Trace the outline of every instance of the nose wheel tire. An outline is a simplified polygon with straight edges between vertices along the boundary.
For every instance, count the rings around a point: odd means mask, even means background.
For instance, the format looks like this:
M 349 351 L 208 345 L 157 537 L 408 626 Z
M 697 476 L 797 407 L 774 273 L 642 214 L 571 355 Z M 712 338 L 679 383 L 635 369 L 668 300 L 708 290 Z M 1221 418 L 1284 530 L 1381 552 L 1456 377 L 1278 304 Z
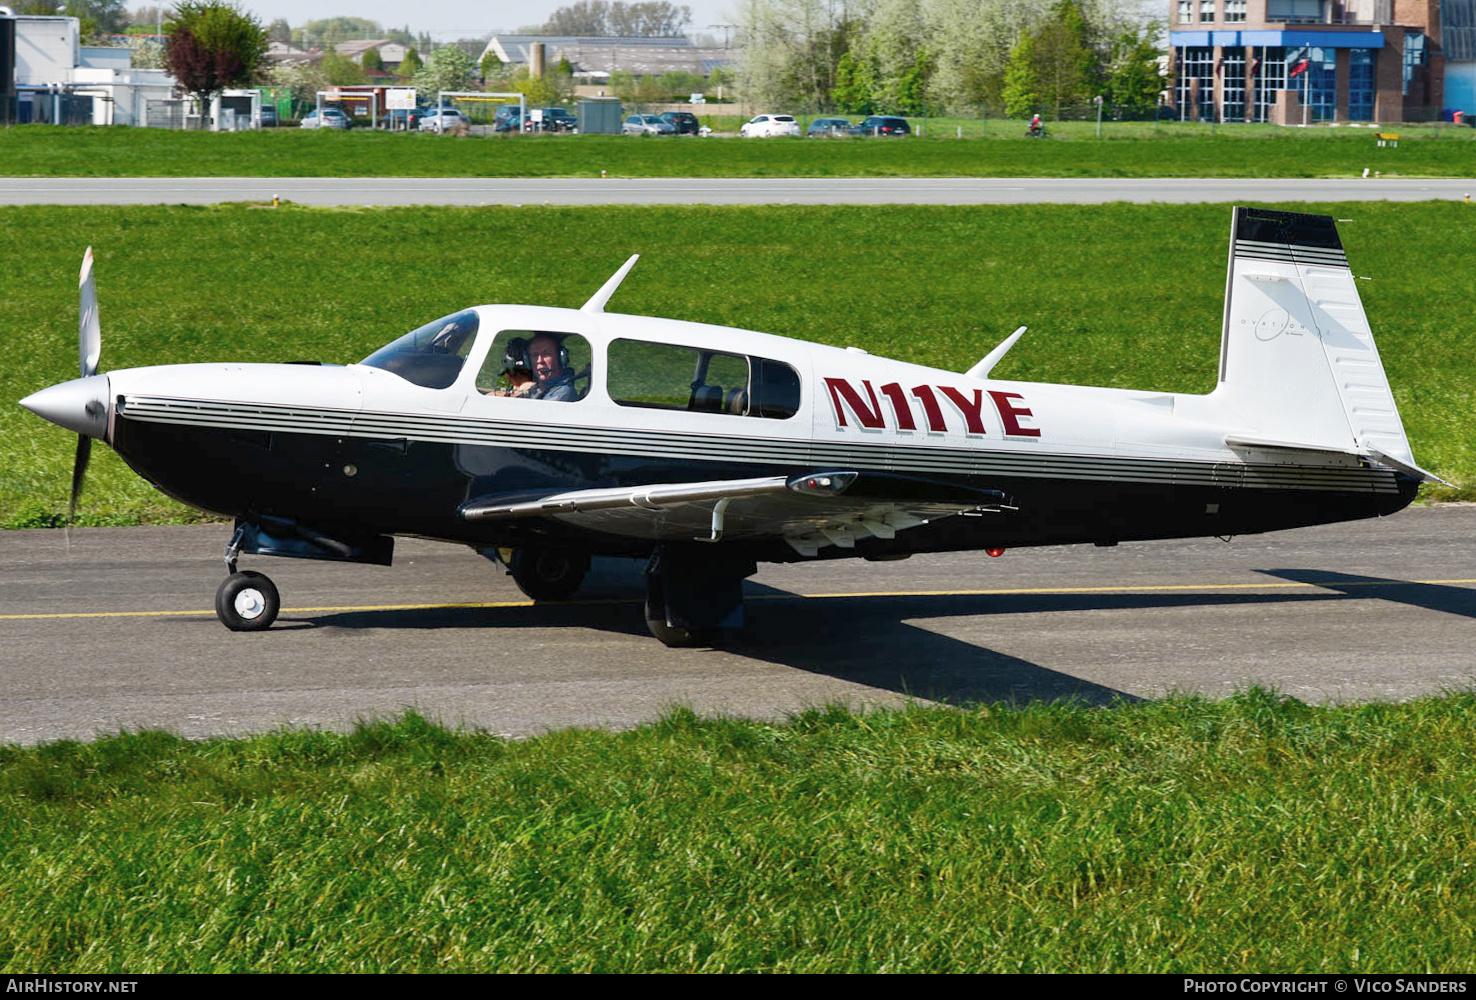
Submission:
M 257 572 L 243 571 L 229 575 L 217 590 L 215 606 L 217 615 L 227 629 L 234 631 L 256 631 L 268 629 L 277 617 L 280 607 L 280 598 L 277 588 L 269 578 Z

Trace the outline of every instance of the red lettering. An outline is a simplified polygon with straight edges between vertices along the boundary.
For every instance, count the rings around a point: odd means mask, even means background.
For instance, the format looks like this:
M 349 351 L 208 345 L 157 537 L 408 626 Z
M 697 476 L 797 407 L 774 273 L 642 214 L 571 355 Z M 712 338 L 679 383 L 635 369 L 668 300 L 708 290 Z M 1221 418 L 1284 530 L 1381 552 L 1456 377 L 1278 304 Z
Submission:
M 889 383 L 880 387 L 880 391 L 888 397 L 894 411 L 899 429 L 909 431 L 916 430 L 916 425 L 909 405 L 903 390 L 898 383 Z
M 950 399 L 965 418 L 968 432 L 972 434 L 983 435 L 985 430 L 981 414 L 983 401 L 982 390 L 977 389 L 973 390 L 973 398 L 971 402 L 963 391 L 947 386 L 939 386 L 940 391 Z
M 1016 406 L 1009 402 L 1010 398 L 1023 400 L 1023 396 L 1017 393 L 989 390 L 990 394 L 998 411 L 1007 435 L 1040 437 L 1041 431 L 1037 428 L 1023 428 L 1017 418 L 1033 416 L 1031 410 L 1021 406 Z
M 868 428 L 884 428 L 884 422 L 879 403 L 870 382 L 864 379 L 862 383 L 870 399 L 870 408 L 851 384 L 843 379 L 826 377 L 825 382 L 829 390 L 839 427 L 847 426 L 846 417 L 841 404 L 842 398 L 863 427 Z
M 927 418 L 930 431 L 937 433 L 945 433 L 947 429 L 942 413 L 931 387 L 926 385 L 913 387 L 912 392 L 921 402 Z

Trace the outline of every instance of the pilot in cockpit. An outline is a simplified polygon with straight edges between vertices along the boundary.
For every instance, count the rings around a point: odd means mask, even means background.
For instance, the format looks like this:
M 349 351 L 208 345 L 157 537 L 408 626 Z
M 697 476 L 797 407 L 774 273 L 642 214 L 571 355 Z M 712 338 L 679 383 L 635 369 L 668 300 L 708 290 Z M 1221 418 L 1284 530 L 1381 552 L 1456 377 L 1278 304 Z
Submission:
M 559 337 L 539 332 L 528 343 L 528 358 L 536 385 L 528 394 L 528 398 L 558 401 L 577 401 L 580 395 L 574 383 L 576 373 L 572 370 L 569 352 Z

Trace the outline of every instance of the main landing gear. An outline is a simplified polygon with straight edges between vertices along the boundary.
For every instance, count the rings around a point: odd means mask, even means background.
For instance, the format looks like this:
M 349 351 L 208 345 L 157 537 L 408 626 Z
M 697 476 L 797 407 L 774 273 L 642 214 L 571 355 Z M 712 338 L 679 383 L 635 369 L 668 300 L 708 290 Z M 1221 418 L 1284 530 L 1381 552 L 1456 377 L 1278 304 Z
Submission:
M 572 550 L 525 547 L 513 550 L 507 564 L 510 573 L 522 592 L 534 601 L 556 601 L 568 599 L 579 589 L 590 567 L 589 553 Z
M 237 571 L 237 560 L 245 533 L 244 527 L 239 527 L 226 549 L 224 558 L 229 576 L 222 583 L 216 592 L 215 607 L 218 618 L 230 631 L 258 631 L 267 629 L 273 624 L 280 610 L 280 595 L 274 583 L 264 574 L 251 571 Z
M 685 546 L 662 546 L 655 551 L 646 570 L 647 594 L 645 605 L 646 623 L 652 634 L 668 647 L 710 646 L 719 641 L 723 635 L 741 629 L 745 623 L 742 585 L 745 578 L 757 571 L 756 563 L 751 559 L 717 554 L 707 547 Z

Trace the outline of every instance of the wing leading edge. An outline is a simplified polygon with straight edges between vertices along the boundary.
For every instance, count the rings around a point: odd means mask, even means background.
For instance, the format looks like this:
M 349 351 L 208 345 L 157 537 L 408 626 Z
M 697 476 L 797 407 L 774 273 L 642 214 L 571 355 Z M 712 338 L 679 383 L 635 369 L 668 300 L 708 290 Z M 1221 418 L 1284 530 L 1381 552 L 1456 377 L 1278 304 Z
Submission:
M 474 498 L 461 506 L 461 516 L 474 521 L 547 517 L 583 529 L 654 540 L 697 540 L 701 541 L 782 539 L 803 555 L 813 556 L 825 545 L 853 548 L 858 540 L 872 537 L 890 539 L 899 531 L 965 511 L 988 511 L 1008 508 L 1008 498 L 1002 491 L 964 487 L 888 475 L 850 471 L 825 471 L 802 475 L 567 491 L 538 496 Z

